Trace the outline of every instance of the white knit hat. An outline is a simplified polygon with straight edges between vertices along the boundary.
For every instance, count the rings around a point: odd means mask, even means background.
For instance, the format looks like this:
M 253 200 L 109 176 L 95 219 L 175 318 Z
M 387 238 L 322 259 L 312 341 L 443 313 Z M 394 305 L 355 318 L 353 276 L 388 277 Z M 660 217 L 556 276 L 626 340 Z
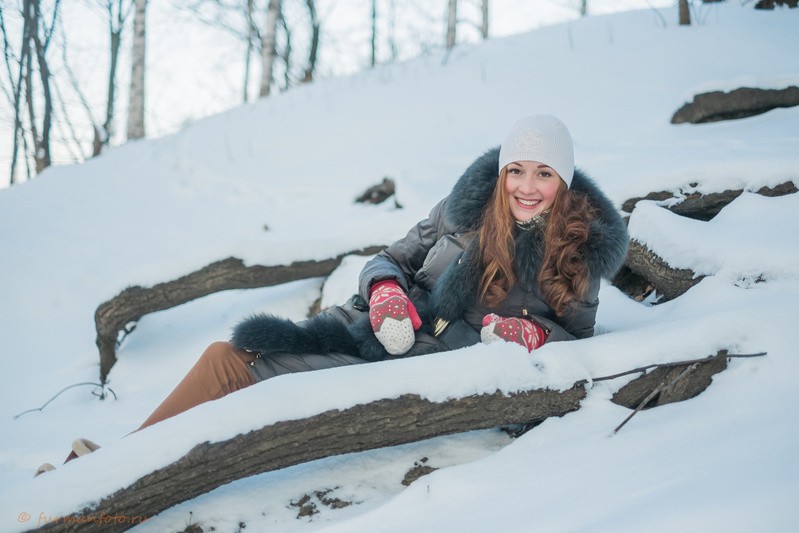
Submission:
M 533 115 L 521 119 L 517 121 L 501 146 L 499 156 L 499 171 L 511 162 L 522 161 L 535 161 L 545 164 L 555 170 L 569 187 L 570 186 L 574 171 L 574 160 L 572 139 L 566 126 L 557 118 L 551 115 Z

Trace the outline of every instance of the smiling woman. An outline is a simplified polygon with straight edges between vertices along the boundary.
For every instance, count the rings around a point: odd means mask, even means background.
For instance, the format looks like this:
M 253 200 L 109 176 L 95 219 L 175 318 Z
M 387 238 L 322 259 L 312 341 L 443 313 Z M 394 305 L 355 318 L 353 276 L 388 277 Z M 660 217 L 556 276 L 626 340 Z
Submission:
M 578 339 L 593 335 L 600 279 L 612 276 L 622 264 L 627 252 L 627 230 L 608 199 L 580 172 L 575 172 L 571 137 L 564 123 L 551 115 L 534 115 L 518 120 L 499 149 L 489 150 L 465 170 L 450 194 L 403 237 L 366 264 L 359 278 L 359 292 L 348 302 L 298 324 L 265 314 L 249 318 L 238 324 L 230 342 L 213 343 L 182 382 L 140 428 L 147 427 L 198 404 L 282 374 L 426 354 L 502 340 L 518 344 L 530 352 L 549 342 Z
M 582 173 L 574 170 L 571 136 L 562 121 L 550 115 L 534 115 L 517 122 L 499 149 L 488 150 L 467 168 L 450 193 L 403 237 L 367 262 L 360 274 L 358 292 L 345 305 L 333 307 L 301 323 L 263 314 L 247 318 L 237 325 L 230 341 L 212 342 L 182 381 L 137 429 L 143 429 L 204 403 L 280 375 L 454 350 L 475 344 L 508 341 L 531 353 L 546 343 L 579 339 L 593 336 L 600 280 L 615 275 L 627 255 L 627 231 L 618 213 L 601 191 Z

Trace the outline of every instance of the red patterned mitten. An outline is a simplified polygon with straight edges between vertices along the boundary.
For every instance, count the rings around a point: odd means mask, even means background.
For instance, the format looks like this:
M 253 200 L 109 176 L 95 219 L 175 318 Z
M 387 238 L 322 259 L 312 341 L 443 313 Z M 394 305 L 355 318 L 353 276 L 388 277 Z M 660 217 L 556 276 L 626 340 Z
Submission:
M 421 320 L 413 304 L 398 283 L 394 279 L 375 283 L 370 290 L 370 322 L 376 337 L 391 355 L 403 355 L 413 346 L 415 339 L 414 331 L 419 329 L 421 325 Z
M 543 345 L 546 339 L 546 333 L 540 325 L 530 319 L 520 318 L 505 318 L 492 313 L 485 316 L 483 320 L 483 327 L 481 330 L 481 338 L 482 342 L 487 344 L 499 340 L 503 340 L 516 343 L 527 348 L 529 352 Z

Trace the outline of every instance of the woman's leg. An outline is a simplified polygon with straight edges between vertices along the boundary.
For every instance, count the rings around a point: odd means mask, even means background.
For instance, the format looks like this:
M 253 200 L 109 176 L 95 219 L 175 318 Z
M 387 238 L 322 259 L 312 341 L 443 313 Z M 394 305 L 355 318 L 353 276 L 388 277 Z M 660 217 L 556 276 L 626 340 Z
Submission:
M 230 393 L 257 383 L 248 365 L 256 359 L 254 354 L 235 348 L 230 342 L 215 342 L 208 347 L 194 366 L 177 386 L 136 431 L 174 416 L 200 404 L 220 398 Z

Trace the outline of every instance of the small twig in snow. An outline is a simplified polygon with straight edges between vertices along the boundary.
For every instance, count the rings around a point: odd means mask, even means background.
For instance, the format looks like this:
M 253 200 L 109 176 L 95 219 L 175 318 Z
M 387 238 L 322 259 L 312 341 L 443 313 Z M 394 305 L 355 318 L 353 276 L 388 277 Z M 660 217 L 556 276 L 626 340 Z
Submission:
M 46 402 L 40 407 L 27 410 L 16 415 L 12 418 L 17 419 L 23 415 L 32 412 L 41 411 L 49 404 L 64 392 L 75 387 L 91 385 L 101 388 L 103 392 L 99 395 L 93 392 L 93 394 L 98 395 L 101 399 L 105 399 L 105 390 L 107 389 L 113 396 L 116 401 L 117 396 L 113 390 L 109 387 L 105 387 L 99 383 L 89 382 L 82 382 L 65 387 Z

